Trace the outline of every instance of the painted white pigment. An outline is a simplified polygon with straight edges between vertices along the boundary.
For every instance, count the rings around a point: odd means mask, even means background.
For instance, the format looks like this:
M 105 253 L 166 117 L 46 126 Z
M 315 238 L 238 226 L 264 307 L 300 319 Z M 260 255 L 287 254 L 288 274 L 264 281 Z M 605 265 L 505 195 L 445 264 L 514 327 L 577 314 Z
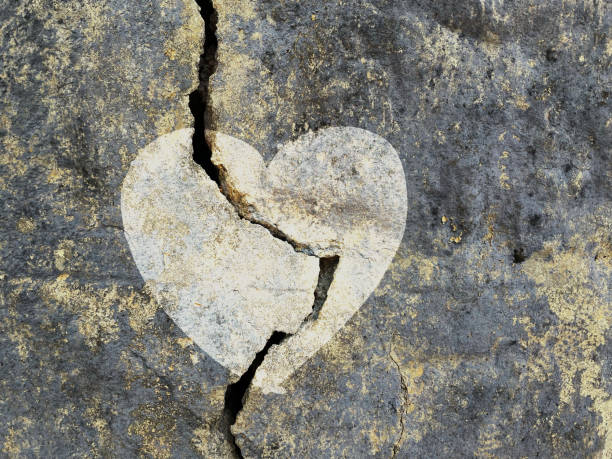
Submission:
M 275 329 L 295 334 L 270 349 L 252 383 L 265 392 L 283 392 L 282 383 L 331 338 L 359 308 L 379 283 L 401 242 L 407 210 L 406 184 L 400 158 L 391 145 L 376 134 L 361 129 L 344 127 L 323 129 L 280 147 L 274 159 L 266 166 L 259 153 L 249 145 L 233 137 L 213 132 L 206 133 L 213 151 L 213 162 L 221 169 L 222 186 L 245 218 L 278 229 L 297 245 L 320 257 L 336 255 L 340 257 L 326 300 L 316 320 L 303 322 L 311 311 L 318 274 L 318 258 L 295 252 L 289 244 L 273 237 L 262 227 L 240 219 L 235 209 L 218 190 L 217 186 L 191 158 L 191 130 L 181 130 L 159 138 L 140 152 L 125 179 L 122 191 L 122 211 L 126 235 L 138 268 L 156 298 L 181 329 L 212 357 L 237 375 L 242 374 Z
M 290 245 L 275 238 L 265 229 L 240 218 L 235 209 L 220 192 L 217 186 L 192 159 L 192 129 L 183 129 L 160 137 L 140 151 L 123 182 L 121 204 L 125 233 L 135 262 L 154 297 L 179 327 L 207 354 L 238 376 L 247 370 L 256 353 L 263 348 L 274 329 L 293 334 L 311 311 L 318 274 L 318 259 L 295 252 Z
M 212 132 L 206 134 L 213 151 L 212 161 L 221 168 L 223 184 L 237 202 L 242 214 L 247 218 L 276 228 L 299 246 L 309 247 L 317 256 L 339 255 L 339 261 L 326 300 L 316 321 L 305 323 L 296 334 L 270 349 L 252 381 L 265 392 L 283 392 L 281 384 L 335 334 L 350 319 L 380 282 L 399 246 L 404 232 L 407 209 L 406 183 L 401 161 L 395 149 L 383 138 L 366 130 L 349 127 L 336 127 L 305 134 L 294 142 L 281 146 L 272 161 L 266 167 L 260 154 L 248 144 L 230 136 Z

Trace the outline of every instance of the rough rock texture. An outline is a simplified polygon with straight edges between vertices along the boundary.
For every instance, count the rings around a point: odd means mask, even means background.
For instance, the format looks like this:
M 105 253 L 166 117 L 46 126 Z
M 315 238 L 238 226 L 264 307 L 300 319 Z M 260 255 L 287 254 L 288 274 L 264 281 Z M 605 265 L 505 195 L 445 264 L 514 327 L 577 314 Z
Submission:
M 271 161 L 277 147 L 311 130 L 332 126 L 354 126 L 379 134 L 398 151 L 406 174 L 408 210 L 403 242 L 379 286 L 344 328 L 284 383 L 286 395 L 250 390 L 233 430 L 244 457 L 610 457 L 612 453 L 612 238 L 612 115 L 609 107 L 612 9 L 604 0 L 443 0 L 429 3 L 417 0 L 213 0 L 217 11 L 218 62 L 209 89 L 209 128 L 247 142 Z M 196 86 L 203 25 L 194 1 L 0 1 L 0 369 L 0 454 L 12 457 L 231 457 L 234 453 L 223 399 L 231 373 L 201 351 L 151 299 L 124 237 L 120 208 L 120 186 L 138 150 L 162 135 L 193 125 L 187 97 Z
M 213 454 L 232 454 L 223 426 L 224 391 L 231 378 L 228 371 L 202 353 L 152 301 L 131 256 L 123 230 L 120 209 L 120 185 L 139 149 L 161 135 L 194 124 L 188 105 L 189 94 L 198 85 L 197 66 L 202 47 L 203 21 L 194 1 L 0 1 L 0 7 L 0 457 L 194 457 Z
M 609 98 L 612 45 L 610 4 L 602 1 L 447 1 L 435 2 L 375 0 L 322 2 L 313 0 L 283 1 L 217 0 L 218 65 L 209 86 L 211 129 L 242 139 L 271 160 L 278 145 L 307 131 L 330 126 L 356 126 L 382 135 L 400 154 L 406 174 L 409 207 L 404 241 L 380 286 L 342 331 L 286 382 L 286 395 L 265 395 L 252 389 L 233 429 L 245 457 L 449 457 L 476 456 L 531 457 L 608 457 L 612 456 L 611 301 L 612 166 Z

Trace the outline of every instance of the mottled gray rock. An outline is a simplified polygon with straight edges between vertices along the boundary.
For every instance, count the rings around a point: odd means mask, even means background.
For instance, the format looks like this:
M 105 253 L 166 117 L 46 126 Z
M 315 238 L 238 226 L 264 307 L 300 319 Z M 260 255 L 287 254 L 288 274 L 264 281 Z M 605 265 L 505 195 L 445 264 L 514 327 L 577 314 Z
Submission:
M 442 456 L 563 457 L 610 456 L 612 448 L 609 362 L 611 313 L 610 264 L 612 202 L 609 101 L 611 44 L 609 3 L 598 1 L 488 1 L 430 2 L 370 0 L 350 2 L 286 1 L 217 1 L 218 64 L 210 86 L 210 128 L 251 144 L 269 161 L 276 155 L 276 146 L 299 137 L 302 133 L 332 126 L 355 126 L 381 135 L 399 152 L 405 170 L 409 204 L 404 238 L 394 262 L 373 295 L 340 332 L 284 384 L 286 395 L 250 393 L 233 429 L 245 457 L 438 457 Z
M 285 395 L 250 390 L 233 430 L 244 457 L 608 457 L 612 453 L 611 350 L 612 170 L 609 96 L 612 49 L 610 4 L 600 1 L 403 0 L 321 1 L 213 0 L 218 13 L 218 63 L 209 88 L 208 128 L 248 143 L 269 162 L 278 148 L 309 132 L 335 126 L 354 126 L 382 136 L 399 154 L 405 174 L 408 209 L 403 240 L 379 286 L 341 331 L 283 383 Z M 203 27 L 194 1 L 4 2 L 0 6 L 0 422 L 0 453 L 8 456 L 79 457 L 227 457 L 233 454 L 223 396 L 234 376 L 193 344 L 151 297 L 137 268 L 124 235 L 120 207 L 120 187 L 138 151 L 164 134 L 193 126 L 187 96 L 196 86 Z
M 120 186 L 137 151 L 160 135 L 194 124 L 188 105 L 189 93 L 198 86 L 197 65 L 202 48 L 203 22 L 196 4 L 191 1 L 5 1 L 0 4 L 0 457 L 192 457 L 230 454 L 231 448 L 223 428 L 224 391 L 230 380 L 229 372 L 200 351 L 151 299 L 132 258 L 123 232 L 120 208 Z

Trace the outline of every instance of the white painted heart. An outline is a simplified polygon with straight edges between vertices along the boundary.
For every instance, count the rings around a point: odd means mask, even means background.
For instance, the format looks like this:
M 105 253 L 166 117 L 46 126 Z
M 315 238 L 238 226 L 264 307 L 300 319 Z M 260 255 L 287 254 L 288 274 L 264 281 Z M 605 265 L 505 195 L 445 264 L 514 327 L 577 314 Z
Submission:
M 123 183 L 121 204 L 125 233 L 136 264 L 155 298 L 180 328 L 214 359 L 237 375 L 244 373 L 256 354 L 275 330 L 293 334 L 277 346 L 272 346 L 252 381 L 265 392 L 283 392 L 281 384 L 335 334 L 359 308 L 379 283 L 394 255 L 403 236 L 407 207 L 406 184 L 400 159 L 391 145 L 379 136 L 358 128 L 344 127 L 323 129 L 280 147 L 274 158 L 267 166 L 257 151 L 242 141 L 220 133 L 208 132 L 207 137 L 213 151 L 213 161 L 220 169 L 223 188 L 234 204 L 230 204 L 218 187 L 192 159 L 191 128 L 163 135 L 138 153 Z M 304 320 L 311 314 L 318 274 L 318 257 L 339 256 L 339 262 L 325 302 L 316 320 Z M 282 234 L 304 253 L 297 252 L 287 243 L 273 236 L 264 226 Z

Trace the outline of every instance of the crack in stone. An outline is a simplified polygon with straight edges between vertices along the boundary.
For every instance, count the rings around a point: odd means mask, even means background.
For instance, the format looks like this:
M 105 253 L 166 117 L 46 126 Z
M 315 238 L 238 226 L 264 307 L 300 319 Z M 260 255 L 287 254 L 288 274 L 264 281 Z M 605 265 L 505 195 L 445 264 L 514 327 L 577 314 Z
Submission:
M 240 196 L 236 190 L 231 190 L 227 183 L 223 166 L 216 166 L 212 161 L 212 151 L 209 143 L 205 137 L 205 132 L 212 123 L 213 117 L 210 108 L 210 80 L 218 66 L 217 55 L 218 41 L 216 34 L 218 16 L 213 0 L 196 0 L 205 26 L 204 49 L 199 61 L 199 85 L 197 90 L 190 94 L 189 106 L 194 117 L 193 159 L 218 186 L 221 192 L 237 211 L 240 217 L 252 223 L 263 227 L 269 231 L 272 236 L 287 243 L 296 251 L 312 256 L 316 256 L 310 248 L 294 241 L 281 231 L 268 223 L 247 215 L 241 204 Z M 247 370 L 235 383 L 228 385 L 225 394 L 222 424 L 222 428 L 234 449 L 235 458 L 243 458 L 242 454 L 231 429 L 243 407 L 245 398 L 257 370 L 264 360 L 270 348 L 274 345 L 281 345 L 284 340 L 293 335 L 278 331 L 274 331 L 263 348 L 257 354 Z M 319 257 L 319 272 L 318 281 L 314 291 L 314 299 L 311 313 L 303 320 L 298 331 L 308 322 L 316 321 L 324 304 L 339 261 L 338 255 L 329 257 Z
M 232 187 L 227 179 L 227 171 L 223 165 L 217 165 L 213 163 L 209 155 L 210 164 L 217 170 L 216 181 L 222 194 L 225 196 L 228 201 L 236 210 L 239 216 L 243 219 L 263 227 L 269 231 L 272 236 L 289 244 L 296 252 L 303 253 L 310 256 L 316 256 L 312 250 L 308 246 L 299 243 L 277 228 L 265 221 L 257 218 L 248 211 L 248 205 L 244 203 L 242 194 L 237 190 Z
M 200 13 L 204 21 L 204 35 L 203 53 L 201 54 L 198 68 L 199 78 L 198 88 L 189 95 L 189 107 L 194 117 L 193 154 L 194 161 L 202 167 L 210 178 L 218 184 L 219 180 L 218 171 L 211 160 L 212 152 L 205 138 L 205 131 L 212 123 L 212 114 L 209 108 L 210 95 L 209 90 L 210 79 L 216 71 L 218 63 L 217 58 L 218 41 L 216 35 L 218 15 L 212 0 L 195 0 L 200 9 Z
M 232 441 L 236 457 L 243 458 L 241 451 L 236 442 L 235 437 L 231 431 L 231 428 L 234 424 L 239 413 L 243 407 L 245 397 L 257 370 L 263 361 L 267 353 L 271 346 L 280 344 L 288 335 L 283 332 L 274 331 L 266 343 L 263 349 L 257 353 L 255 358 L 245 373 L 240 377 L 238 381 L 228 386 L 226 390 L 224 404 L 224 417 L 226 421 L 228 434 Z
M 291 334 L 279 331 L 274 331 L 266 343 L 263 349 L 257 353 L 255 358 L 245 373 L 241 376 L 237 382 L 228 386 L 225 393 L 224 416 L 229 437 L 232 441 L 235 451 L 236 457 L 241 458 L 243 457 L 230 428 L 235 424 L 238 415 L 243 408 L 244 402 L 256 373 L 258 369 L 263 362 L 270 348 L 274 345 L 281 345 Z M 315 321 L 327 297 L 327 293 L 333 279 L 334 274 L 339 261 L 339 256 L 320 258 L 320 269 L 318 281 L 314 294 L 313 310 L 303 321 L 298 330 L 302 328 L 306 322 Z
M 319 272 L 318 281 L 314 293 L 313 311 L 306 318 L 303 322 L 314 321 L 317 319 L 322 308 L 327 298 L 328 292 L 332 282 L 333 282 L 335 272 L 339 262 L 339 256 L 333 256 L 331 257 L 323 257 L 319 258 Z
M 405 406 L 410 403 L 407 397 L 408 391 L 408 385 L 407 385 L 399 364 L 393 356 L 393 336 L 390 341 L 389 350 L 388 356 L 393 363 L 396 367 L 400 378 L 401 390 L 402 390 L 400 408 L 400 434 L 397 440 L 393 446 L 393 449 L 391 458 L 394 459 L 399 451 L 400 446 L 403 440 L 405 429 L 404 418 Z

